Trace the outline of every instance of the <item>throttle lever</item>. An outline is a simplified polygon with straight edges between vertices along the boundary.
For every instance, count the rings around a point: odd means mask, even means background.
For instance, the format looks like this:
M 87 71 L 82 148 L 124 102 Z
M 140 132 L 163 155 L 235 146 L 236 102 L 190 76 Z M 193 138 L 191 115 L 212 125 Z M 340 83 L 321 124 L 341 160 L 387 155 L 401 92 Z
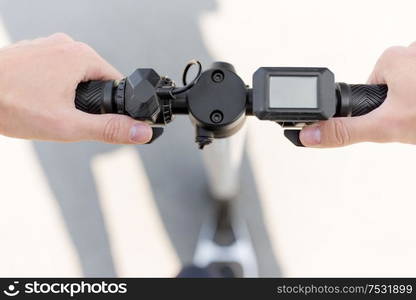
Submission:
M 285 129 L 284 132 L 284 136 L 291 142 L 296 146 L 301 147 L 305 147 L 301 142 L 299 137 L 300 133 L 301 130 L 297 129 Z
M 152 127 L 152 136 L 151 140 L 148 140 L 150 141 L 145 144 L 150 144 L 152 143 L 163 134 L 164 130 L 164 128 L 162 127 Z

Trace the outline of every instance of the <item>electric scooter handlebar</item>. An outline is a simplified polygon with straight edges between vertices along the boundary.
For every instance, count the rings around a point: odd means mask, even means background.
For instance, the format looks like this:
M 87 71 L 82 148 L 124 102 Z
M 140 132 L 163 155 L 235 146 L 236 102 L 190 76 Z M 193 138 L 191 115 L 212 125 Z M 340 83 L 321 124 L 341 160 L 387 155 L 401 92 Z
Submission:
M 75 103 L 76 108 L 85 112 L 94 114 L 109 113 L 123 114 L 148 123 L 162 131 L 161 127 L 171 122 L 175 115 L 184 114 L 189 116 L 196 129 L 196 142 L 200 149 L 211 143 L 214 138 L 224 138 L 232 135 L 242 127 L 246 116 L 253 115 L 262 120 L 274 121 L 284 127 L 286 137 L 297 146 L 302 146 L 299 137 L 300 129 L 305 125 L 334 117 L 357 116 L 367 114 L 382 104 L 386 97 L 388 89 L 386 85 L 374 85 L 335 83 L 333 73 L 325 68 L 258 68 L 253 77 L 253 87 L 249 88 L 236 73 L 234 68 L 230 63 L 218 62 L 213 64 L 210 69 L 203 71 L 199 61 L 192 61 L 186 66 L 183 76 L 183 86 L 178 88 L 170 78 L 160 76 L 152 69 L 138 69 L 129 76 L 119 81 L 90 81 L 79 84 L 76 92 Z M 187 83 L 187 73 L 192 65 L 198 65 L 198 73 L 191 82 Z
M 360 116 L 366 114 L 370 112 L 381 105 L 384 101 L 387 95 L 387 85 L 377 85 L 355 84 L 349 85 L 351 92 L 350 96 L 351 106 L 351 116 Z

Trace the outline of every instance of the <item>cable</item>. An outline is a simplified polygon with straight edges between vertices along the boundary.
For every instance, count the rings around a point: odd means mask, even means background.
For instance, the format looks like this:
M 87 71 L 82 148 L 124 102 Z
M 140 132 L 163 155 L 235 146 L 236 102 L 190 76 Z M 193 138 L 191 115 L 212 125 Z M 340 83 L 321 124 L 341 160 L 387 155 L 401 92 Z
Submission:
M 201 73 L 202 69 L 202 67 L 201 63 L 197 60 L 194 59 L 189 62 L 188 63 L 185 68 L 183 72 L 182 81 L 184 86 L 187 86 L 186 77 L 187 79 L 187 74 L 190 68 L 194 65 L 198 65 L 198 72 L 195 78 L 192 80 L 191 84 L 195 82 L 199 77 Z
M 201 63 L 198 60 L 192 59 L 186 66 L 183 72 L 182 79 L 183 85 L 185 86 L 178 88 L 173 88 L 171 92 L 172 95 L 176 95 L 184 92 L 188 90 L 193 87 L 198 80 L 202 72 L 202 67 Z M 197 74 L 193 80 L 188 84 L 186 80 L 187 75 L 189 70 L 193 65 L 198 65 L 198 70 Z

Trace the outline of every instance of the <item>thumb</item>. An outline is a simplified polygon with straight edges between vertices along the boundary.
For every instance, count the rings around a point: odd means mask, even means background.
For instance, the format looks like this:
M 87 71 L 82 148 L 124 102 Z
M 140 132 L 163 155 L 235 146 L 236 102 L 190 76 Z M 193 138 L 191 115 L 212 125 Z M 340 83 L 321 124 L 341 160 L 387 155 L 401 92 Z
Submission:
M 379 130 L 372 119 L 365 116 L 358 117 L 351 117 L 335 118 L 317 123 L 303 128 L 300 133 L 300 139 L 303 145 L 309 147 L 321 147 L 325 148 L 330 147 L 340 147 L 356 143 L 367 141 L 378 141 L 377 138 Z
M 137 121 L 127 116 L 114 114 L 92 115 L 94 114 L 79 113 L 82 115 L 78 119 L 78 139 L 83 140 L 93 140 L 116 144 L 143 144 L 148 142 L 152 137 L 152 128 L 146 123 Z

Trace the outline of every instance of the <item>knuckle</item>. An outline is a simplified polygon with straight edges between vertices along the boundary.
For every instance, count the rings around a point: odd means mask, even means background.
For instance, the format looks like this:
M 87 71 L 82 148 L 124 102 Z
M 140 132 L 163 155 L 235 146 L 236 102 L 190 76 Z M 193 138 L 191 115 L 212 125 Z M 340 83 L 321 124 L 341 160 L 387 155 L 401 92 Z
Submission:
M 75 59 L 78 63 L 81 58 L 90 56 L 90 50 L 91 48 L 86 44 L 82 42 L 72 42 L 68 43 L 65 43 L 57 45 L 56 50 L 64 55 L 70 60 Z
M 115 143 L 118 141 L 118 137 L 120 134 L 122 126 L 122 122 L 121 118 L 117 117 L 112 117 L 106 121 L 103 132 L 103 136 L 102 137 L 105 142 L 110 143 Z
M 88 45 L 86 43 L 77 41 L 78 42 L 74 42 L 74 48 L 80 52 L 85 53 L 89 52 L 91 51 L 91 47 Z
M 52 34 L 49 38 L 52 39 L 60 41 L 67 42 L 73 41 L 73 40 L 68 34 L 60 32 Z
M 65 52 L 72 56 L 83 56 L 87 55 L 90 51 L 91 48 L 86 44 L 82 42 L 76 41 L 68 44 L 66 43 L 62 45 L 61 44 L 61 49 Z
M 343 146 L 349 144 L 351 139 L 349 129 L 341 119 L 333 119 L 331 131 L 333 132 L 333 143 L 337 146 Z

